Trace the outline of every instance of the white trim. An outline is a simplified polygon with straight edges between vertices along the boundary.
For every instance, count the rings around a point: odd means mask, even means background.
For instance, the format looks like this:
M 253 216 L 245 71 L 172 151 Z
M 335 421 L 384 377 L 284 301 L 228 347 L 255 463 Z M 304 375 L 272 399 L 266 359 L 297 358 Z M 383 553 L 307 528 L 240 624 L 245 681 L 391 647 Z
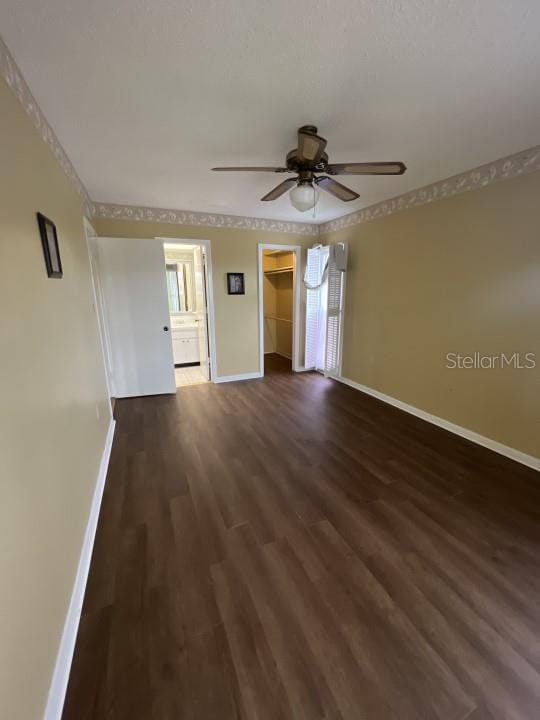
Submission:
M 73 589 L 60 643 L 43 720 L 60 720 L 62 713 L 76 640 L 90 565 L 100 509 L 112 445 L 115 427 L 115 420 L 111 418 L 106 438 L 91 505 Z
M 207 240 L 200 241 L 206 250 L 206 291 L 208 318 L 208 323 L 210 354 L 210 364 L 209 381 L 212 382 L 217 373 L 217 356 L 216 351 L 215 328 L 214 300 L 213 291 L 213 265 L 212 258 L 211 241 Z
M 206 259 L 206 295 L 208 307 L 208 323 L 210 354 L 210 366 L 209 381 L 214 383 L 217 372 L 216 346 L 215 335 L 215 320 L 213 290 L 212 262 L 211 241 L 206 239 L 177 238 L 161 237 L 156 238 L 164 243 L 181 245 L 184 244 L 196 245 L 205 249 Z
M 338 371 L 339 376 L 342 376 L 343 353 L 344 338 L 345 332 L 345 323 L 346 315 L 345 317 L 346 299 L 347 280 L 348 268 L 348 243 L 341 243 L 345 246 L 346 270 L 341 275 L 342 286 L 341 297 L 340 325 Z
M 292 369 L 296 372 L 300 371 L 301 367 L 299 362 L 300 346 L 301 302 L 301 284 L 299 280 L 302 269 L 302 247 L 298 245 L 258 243 L 258 302 L 259 324 L 259 369 L 260 377 L 264 377 L 264 288 L 263 255 L 264 250 L 280 250 L 294 252 L 295 258 L 295 267 L 293 275 L 293 326 Z
M 247 373 L 235 375 L 223 376 L 215 377 L 213 381 L 215 383 L 223 383 L 240 381 L 247 380 L 257 379 L 263 377 L 260 372 L 250 372 L 252 373 Z
M 355 389 L 370 395 L 384 402 L 466 439 L 531 468 L 540 471 L 540 459 L 508 446 L 489 438 L 408 404 L 404 402 L 342 376 L 327 376 Z

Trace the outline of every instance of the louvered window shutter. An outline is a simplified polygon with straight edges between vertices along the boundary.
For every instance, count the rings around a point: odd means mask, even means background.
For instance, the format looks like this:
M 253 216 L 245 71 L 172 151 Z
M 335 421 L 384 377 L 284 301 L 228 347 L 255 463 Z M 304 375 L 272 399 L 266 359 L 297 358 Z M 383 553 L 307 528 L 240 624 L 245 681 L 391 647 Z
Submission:
M 326 343 L 325 372 L 331 375 L 339 375 L 341 370 L 340 365 L 342 324 L 343 312 L 344 272 L 346 266 L 347 248 L 346 244 L 340 243 L 340 247 L 332 246 L 328 263 L 328 289 L 327 312 Z
M 320 246 L 308 249 L 306 269 L 304 277 L 304 283 L 306 287 L 306 321 L 305 344 L 305 367 L 309 369 L 319 368 L 323 370 L 324 356 L 324 319 L 321 315 L 322 305 L 322 292 L 328 255 L 328 248 Z M 321 334 L 322 336 L 322 349 L 321 346 Z

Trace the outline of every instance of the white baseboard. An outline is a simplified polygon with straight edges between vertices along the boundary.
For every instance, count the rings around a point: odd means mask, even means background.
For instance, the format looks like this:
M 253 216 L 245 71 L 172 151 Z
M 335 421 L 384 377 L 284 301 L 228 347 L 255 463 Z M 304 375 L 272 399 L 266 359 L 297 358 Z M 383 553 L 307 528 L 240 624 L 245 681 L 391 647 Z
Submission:
M 460 436 L 464 438 L 536 470 L 540 471 L 540 459 L 522 452 L 456 424 L 417 408 L 404 402 L 344 377 L 340 376 L 328 376 L 355 389 L 370 395 L 384 402 Z
M 82 608 L 92 553 L 105 482 L 113 440 L 115 425 L 115 420 L 111 418 L 100 465 L 81 552 L 75 581 L 60 643 L 44 716 L 44 720 L 60 720 L 62 714 Z
M 214 378 L 213 381 L 215 383 L 220 383 L 231 382 L 261 378 L 262 376 L 258 370 L 257 372 L 246 373 L 242 374 L 225 376 L 219 376 Z

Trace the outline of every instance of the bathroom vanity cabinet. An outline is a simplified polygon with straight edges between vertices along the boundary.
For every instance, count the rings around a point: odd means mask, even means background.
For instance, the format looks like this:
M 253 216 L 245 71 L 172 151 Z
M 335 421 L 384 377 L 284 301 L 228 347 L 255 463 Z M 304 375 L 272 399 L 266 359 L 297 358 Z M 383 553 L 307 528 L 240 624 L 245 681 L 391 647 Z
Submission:
M 181 365 L 189 363 L 195 363 L 200 361 L 199 348 L 198 328 L 196 324 L 182 327 L 172 327 L 172 333 L 173 355 L 175 365 Z

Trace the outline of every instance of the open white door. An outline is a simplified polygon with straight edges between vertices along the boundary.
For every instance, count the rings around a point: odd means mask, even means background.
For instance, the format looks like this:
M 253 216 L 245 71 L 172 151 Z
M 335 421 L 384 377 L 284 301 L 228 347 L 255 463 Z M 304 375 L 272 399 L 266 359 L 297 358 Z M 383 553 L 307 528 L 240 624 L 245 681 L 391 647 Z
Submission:
M 308 254 L 304 284 L 306 288 L 306 302 L 305 365 L 307 369 L 316 369 L 330 376 L 341 374 L 342 341 L 343 335 L 342 330 L 347 254 L 347 247 L 343 242 L 330 246 L 317 245 L 307 250 Z
M 325 356 L 325 372 L 329 375 L 341 375 L 342 340 L 343 336 L 343 313 L 345 282 L 347 259 L 347 246 L 343 243 L 339 243 L 330 247 L 328 264 L 327 301 L 326 345 Z
M 114 394 L 116 398 L 171 393 L 176 393 L 165 270 L 163 245 L 161 241 L 154 239 L 98 238 L 102 288 L 105 295 L 109 335 L 111 348 Z
M 329 250 L 328 246 L 317 245 L 308 249 L 304 284 L 306 288 L 306 319 L 305 342 L 305 365 L 307 369 L 325 370 L 325 356 L 327 313 L 327 283 Z

